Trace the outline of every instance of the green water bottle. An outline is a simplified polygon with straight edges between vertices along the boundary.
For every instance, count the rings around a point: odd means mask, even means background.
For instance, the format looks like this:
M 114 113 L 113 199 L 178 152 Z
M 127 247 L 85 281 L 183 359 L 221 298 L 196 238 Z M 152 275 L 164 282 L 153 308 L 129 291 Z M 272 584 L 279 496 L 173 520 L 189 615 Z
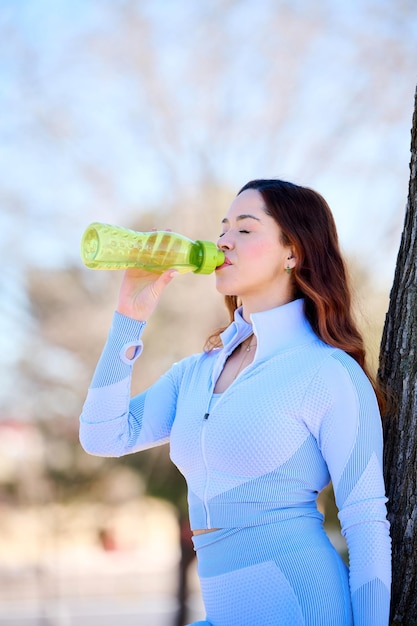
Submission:
M 205 274 L 210 274 L 224 262 L 224 255 L 212 241 L 194 241 L 182 235 L 167 231 L 139 232 L 117 226 L 96 222 L 89 225 L 82 236 L 81 247 L 81 257 L 84 264 L 90 269 L 117 270 L 132 268 L 141 268 L 156 273 L 161 273 L 168 269 L 177 269 L 180 273 L 191 272 Z

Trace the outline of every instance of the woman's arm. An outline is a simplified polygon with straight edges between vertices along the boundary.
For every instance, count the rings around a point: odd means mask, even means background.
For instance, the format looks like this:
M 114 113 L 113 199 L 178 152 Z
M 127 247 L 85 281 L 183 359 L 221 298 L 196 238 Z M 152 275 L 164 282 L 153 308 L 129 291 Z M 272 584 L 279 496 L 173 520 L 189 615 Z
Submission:
M 174 366 L 146 391 L 131 399 L 131 377 L 134 363 L 140 354 L 142 346 L 140 339 L 144 324 L 126 317 L 116 312 L 113 321 L 106 344 L 96 368 L 80 418 L 80 441 L 84 449 L 89 453 L 104 456 L 119 456 L 165 443 L 168 439 L 175 412 L 180 366 Z M 135 352 L 134 359 L 128 359 L 125 353 L 130 350 Z
M 124 274 L 119 296 L 118 305 L 106 343 L 93 377 L 80 419 L 80 440 L 85 450 L 95 455 L 118 456 L 163 443 L 168 439 L 175 409 L 177 388 L 174 368 L 153 385 L 150 389 L 139 395 L 131 401 L 130 395 L 133 364 L 140 354 L 142 347 L 141 337 L 146 321 L 155 308 L 163 291 L 177 272 L 169 271 L 157 277 L 153 274 L 139 270 L 128 270 Z
M 310 395 L 315 405 L 317 419 L 315 436 L 328 466 L 332 481 L 343 534 L 346 539 L 349 553 L 350 587 L 355 626 L 386 626 L 389 620 L 391 569 L 391 542 L 389 534 L 389 524 L 386 517 L 386 500 L 382 464 L 383 443 L 381 421 L 375 395 L 369 380 L 356 362 L 341 351 L 335 351 L 316 377 Z

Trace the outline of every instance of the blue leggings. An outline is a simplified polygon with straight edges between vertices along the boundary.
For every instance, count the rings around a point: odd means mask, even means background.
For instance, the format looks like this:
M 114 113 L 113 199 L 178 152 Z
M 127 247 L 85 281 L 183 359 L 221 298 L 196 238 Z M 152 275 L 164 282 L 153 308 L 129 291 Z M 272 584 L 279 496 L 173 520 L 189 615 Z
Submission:
M 194 622 L 194 625 L 217 626 L 353 626 L 347 567 L 328 539 L 320 519 L 312 517 L 301 517 L 271 524 L 237 529 L 226 529 L 195 536 L 193 540 L 198 560 L 198 570 L 206 613 L 206 621 Z

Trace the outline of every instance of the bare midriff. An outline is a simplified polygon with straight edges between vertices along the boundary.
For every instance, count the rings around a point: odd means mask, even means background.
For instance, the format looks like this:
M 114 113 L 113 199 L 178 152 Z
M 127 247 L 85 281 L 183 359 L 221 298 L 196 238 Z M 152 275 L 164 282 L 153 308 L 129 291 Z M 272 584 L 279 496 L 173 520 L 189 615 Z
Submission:
M 193 535 L 200 535 L 208 533 L 215 531 L 220 530 L 219 528 L 211 528 L 209 529 L 201 529 L 193 530 Z

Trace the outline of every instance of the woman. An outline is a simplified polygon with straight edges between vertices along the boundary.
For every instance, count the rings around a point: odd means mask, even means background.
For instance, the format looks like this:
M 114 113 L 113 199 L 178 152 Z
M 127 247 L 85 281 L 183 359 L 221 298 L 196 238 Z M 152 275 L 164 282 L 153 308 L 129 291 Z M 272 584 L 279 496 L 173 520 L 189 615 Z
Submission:
M 218 626 L 382 626 L 388 624 L 390 587 L 390 543 L 382 469 L 382 435 L 377 399 L 365 370 L 363 343 L 351 316 L 350 296 L 333 218 L 325 200 L 312 190 L 278 180 L 255 180 L 242 187 L 223 221 L 218 245 L 225 253 L 225 263 L 216 270 L 216 288 L 225 296 L 232 323 L 222 332 L 211 337 L 207 351 L 178 362 L 146 391 L 130 400 L 131 369 L 141 350 L 140 333 L 175 271 L 168 271 L 156 278 L 140 271 L 126 271 L 109 339 L 97 367 L 82 414 L 80 436 L 83 447 L 92 454 L 119 456 L 170 441 L 171 458 L 187 479 L 190 518 L 207 621 L 197 623 Z M 317 493 L 332 480 L 342 528 L 349 550 L 350 574 L 323 531 L 323 519 L 316 506 Z

